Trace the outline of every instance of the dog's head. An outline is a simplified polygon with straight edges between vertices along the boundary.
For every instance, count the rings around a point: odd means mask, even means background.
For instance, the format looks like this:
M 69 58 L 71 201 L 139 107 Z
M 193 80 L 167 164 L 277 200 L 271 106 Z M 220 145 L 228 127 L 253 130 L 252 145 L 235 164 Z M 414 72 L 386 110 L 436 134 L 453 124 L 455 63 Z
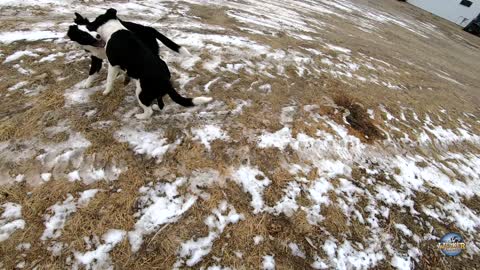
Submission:
M 107 10 L 106 13 L 101 15 L 97 17 L 94 21 L 87 24 L 87 29 L 90 31 L 97 31 L 97 29 L 106 23 L 111 20 L 116 20 L 117 18 L 117 12 L 115 9 L 111 8 Z
M 78 28 L 78 25 L 71 25 L 68 30 L 67 35 L 69 39 L 81 45 L 85 46 L 90 45 L 88 46 L 99 47 L 103 47 L 105 46 L 105 42 L 104 42 L 100 39 L 95 38 L 87 32 L 83 31 Z

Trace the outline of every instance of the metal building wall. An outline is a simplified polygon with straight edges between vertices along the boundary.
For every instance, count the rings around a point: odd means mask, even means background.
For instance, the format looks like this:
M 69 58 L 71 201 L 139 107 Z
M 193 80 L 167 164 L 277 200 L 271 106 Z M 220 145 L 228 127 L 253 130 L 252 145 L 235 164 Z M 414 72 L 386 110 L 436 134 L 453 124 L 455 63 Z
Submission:
M 463 0 L 408 0 L 408 2 L 423 9 L 432 13 L 455 23 L 462 26 L 466 26 L 471 20 L 477 17 L 480 13 L 480 0 L 469 0 L 474 3 L 469 7 L 464 6 L 459 3 Z

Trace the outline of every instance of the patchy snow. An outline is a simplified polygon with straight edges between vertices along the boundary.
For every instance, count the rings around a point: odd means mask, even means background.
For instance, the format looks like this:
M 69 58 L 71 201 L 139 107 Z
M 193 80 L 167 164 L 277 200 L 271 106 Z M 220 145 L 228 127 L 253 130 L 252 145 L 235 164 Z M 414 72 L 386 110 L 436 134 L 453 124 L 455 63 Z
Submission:
M 391 265 L 397 269 L 400 270 L 408 270 L 412 269 L 413 265 L 409 258 L 397 256 L 394 256 L 391 261 Z
M 19 230 L 23 230 L 25 227 L 25 222 L 22 218 L 22 206 L 18 204 L 8 202 L 1 205 L 3 209 L 3 213 L 0 217 L 0 242 L 7 240 L 15 231 Z
M 289 217 L 293 216 L 296 211 L 300 208 L 296 202 L 296 198 L 300 195 L 302 189 L 301 189 L 300 185 L 296 182 L 289 182 L 287 187 L 284 190 L 285 195 L 280 199 L 274 207 L 270 207 L 266 209 L 266 211 L 275 215 L 278 215 L 282 213 L 286 216 Z
M 163 131 L 149 132 L 137 129 L 125 127 L 121 129 L 115 133 L 115 138 L 121 142 L 127 142 L 133 149 L 137 154 L 146 155 L 151 158 L 155 158 L 159 163 L 162 159 L 163 155 L 169 151 L 173 151 L 176 147 L 181 141 L 180 139 L 172 143 L 168 143 L 168 139 L 162 137 Z
M 75 212 L 77 208 L 75 204 L 74 197 L 69 193 L 67 197 L 62 203 L 57 203 L 47 209 L 53 214 L 48 214 L 44 215 L 44 220 L 45 220 L 44 224 L 46 228 L 42 235 L 40 239 L 44 241 L 50 239 L 55 239 L 61 236 L 63 228 L 65 224 L 68 217 Z
M 292 255 L 302 258 L 302 259 L 306 259 L 306 257 L 305 252 L 302 251 L 299 246 L 295 243 L 292 242 L 288 244 L 289 249 L 290 248 Z
M 4 60 L 3 64 L 9 63 L 17 60 L 25 56 L 36 57 L 40 56 L 39 55 L 30 51 L 26 50 L 22 50 L 24 51 L 18 51 L 9 56 Z
M 465 86 L 465 85 L 461 83 L 456 80 L 445 75 L 443 75 L 439 73 L 435 73 L 437 76 L 445 80 L 456 84 L 461 86 Z
M 141 187 L 140 192 L 142 195 L 139 199 L 139 203 L 141 210 L 135 215 L 139 218 L 135 224 L 134 230 L 129 232 L 128 236 L 133 252 L 137 252 L 140 248 L 143 242 L 143 236 L 156 232 L 163 225 L 176 222 L 187 211 L 193 206 L 197 199 L 195 196 L 188 195 L 184 196 L 180 196 L 177 189 L 185 183 L 185 179 L 181 178 L 173 183 L 160 183 L 154 186 Z
M 431 117 L 402 111 L 398 118 L 383 106 L 367 110 L 371 119 L 381 120 L 389 139 L 368 145 L 360 141 L 346 122 L 338 123 L 316 111 L 323 105 L 304 106 L 307 116 L 297 112 L 298 100 L 289 97 L 289 101 L 279 105 L 282 113 L 267 121 L 278 121 L 277 131 L 269 132 L 262 127 L 254 130 L 242 130 L 249 148 L 273 148 L 281 152 L 281 163 L 267 170 L 253 159 L 225 170 L 204 168 L 190 172 L 181 167 L 184 178 L 178 178 L 173 182 L 154 182 L 140 188 L 134 228 L 129 232 L 110 230 L 100 239 L 86 243 L 86 251 L 75 251 L 74 266 L 90 269 L 114 267 L 109 254 L 127 236 L 133 252 L 139 252 L 144 239 L 180 222 L 200 197 L 202 202 L 210 200 L 209 187 L 231 180 L 237 184 L 250 200 L 253 212 L 290 218 L 305 214 L 307 222 L 325 231 L 322 221 L 329 218 L 322 212 L 333 208 L 343 214 L 347 228 L 355 221 L 366 227 L 365 243 L 328 236 L 321 244 L 306 241 L 315 249 L 323 250 L 322 254 L 311 254 L 290 239 L 284 239 L 283 246 L 294 256 L 308 260 L 315 269 L 362 269 L 378 267 L 386 263 L 398 269 L 410 269 L 422 254 L 417 247 L 421 239 L 439 240 L 435 234 L 415 235 L 410 228 L 396 220 L 392 227 L 404 246 L 399 250 L 395 238 L 381 225 L 401 212 L 425 222 L 422 226 L 429 227 L 429 220 L 456 225 L 469 242 L 469 254 L 478 253 L 478 247 L 473 241 L 480 227 L 480 218 L 463 201 L 480 195 L 479 174 L 480 159 L 471 146 L 480 146 L 480 136 L 472 122 L 441 126 L 448 115 L 441 118 L 430 112 Z M 167 63 L 171 63 L 174 81 L 186 92 L 215 92 L 219 90 L 266 96 L 280 92 L 279 82 L 289 88 L 302 87 L 290 80 L 293 75 L 321 80 L 324 76 L 336 78 L 353 87 L 357 84 L 395 90 L 407 89 L 400 80 L 403 70 L 389 62 L 389 57 L 378 59 L 362 53 L 339 40 L 329 40 L 319 33 L 336 31 L 329 18 L 342 19 L 369 35 L 378 35 L 383 26 L 394 25 L 423 39 L 432 36 L 443 36 L 436 26 L 417 21 L 405 14 L 390 14 L 363 4 L 345 0 L 291 1 L 230 1 L 210 0 L 201 2 L 188 0 L 175 4 L 171 13 L 171 1 L 159 4 L 153 0 L 112 4 L 123 16 L 141 14 L 145 23 L 166 30 L 166 35 L 191 50 L 194 56 L 184 60 L 169 52 L 161 53 Z M 163 157 L 185 141 L 197 140 L 211 152 L 211 143 L 216 140 L 228 140 L 232 147 L 227 154 L 236 155 L 236 142 L 230 141 L 228 120 L 259 100 L 249 97 L 233 98 L 234 110 L 227 101 L 218 101 L 198 110 L 192 108 L 182 112 L 170 105 L 143 124 L 127 117 L 120 121 L 100 121 L 101 110 L 93 108 L 92 95 L 102 90 L 105 85 L 84 89 L 84 81 L 64 91 L 65 110 L 76 110 L 93 122 L 89 128 L 98 129 L 114 128 L 114 139 L 127 145 L 136 153 L 156 160 L 161 169 Z M 43 182 L 67 179 L 88 184 L 96 181 L 117 179 L 119 174 L 128 168 L 107 165 L 93 166 L 103 162 L 84 152 L 91 144 L 82 134 L 66 125 L 43 130 L 49 137 L 65 131 L 69 136 L 68 140 L 58 144 L 33 140 L 0 142 L 0 157 L 5 164 L 23 160 L 35 159 L 42 165 L 36 177 Z M 177 267 L 197 266 L 208 255 L 227 225 L 236 223 L 244 217 L 225 201 L 204 221 L 210 232 L 202 237 L 196 235 L 179 246 Z M 65 224 L 78 207 L 88 207 L 88 202 L 101 190 L 91 189 L 72 196 L 50 207 L 44 216 L 46 228 L 42 240 L 50 240 L 48 250 L 57 256 L 70 247 L 68 243 L 56 242 Z M 24 76 L 35 74 L 21 57 L 47 56 L 34 63 L 86 61 L 85 53 L 77 51 L 65 54 L 54 49 L 28 47 L 7 57 L 0 53 L 4 63 L 12 63 L 13 71 Z M 32 24 L 29 29 L 21 21 L 18 28 L 33 30 L 0 33 L 0 43 L 56 39 L 53 45 L 63 41 L 64 31 L 52 32 L 69 24 L 46 21 Z M 240 30 L 206 24 L 189 14 L 189 4 L 206 5 L 223 10 L 230 21 L 238 23 Z M 17 1 L 3 0 L 0 5 L 42 5 L 48 2 L 58 14 L 70 14 L 77 6 L 76 1 Z M 9 80 L 9 95 L 42 93 L 32 81 Z M 266 205 L 263 196 L 269 186 L 277 187 L 277 169 L 285 170 L 290 173 L 281 184 L 279 197 Z M 418 204 L 418 193 L 433 193 L 433 187 L 446 194 L 433 205 Z M 170 124 L 158 125 L 159 121 L 172 124 L 198 122 L 173 139 L 166 135 Z M 264 40 L 279 39 L 285 36 L 297 40 L 303 45 L 280 48 L 261 43 Z M 137 106 L 125 114 L 125 104 L 132 105 L 133 93 L 126 92 L 126 97 L 114 115 L 121 117 L 134 114 Z M 30 172 L 5 172 L 7 182 L 29 180 Z M 440 79 L 462 86 L 466 86 L 447 73 L 433 71 Z M 261 263 L 265 269 L 275 269 L 274 255 L 265 255 Z M 12 221 L 1 217 L 0 225 L 16 222 L 15 231 L 26 226 L 20 216 Z M 397 140 L 391 131 L 405 133 L 406 126 L 411 131 L 405 139 Z M 93 4 L 84 7 L 88 16 L 102 10 Z M 207 269 L 229 269 L 220 265 L 221 258 L 211 257 L 216 262 Z M 240 75 L 250 74 L 254 81 L 244 84 Z M 259 245 L 265 240 L 258 234 L 253 239 L 253 245 Z M 411 119 L 422 124 L 421 128 L 409 126 Z M 297 126 L 295 121 L 303 121 L 309 132 Z M 234 255 L 241 258 L 247 255 L 235 250 Z M 475 122 L 475 115 L 464 115 Z M 309 204 L 300 203 L 299 199 L 308 200 Z M 219 125 L 219 119 L 228 123 Z
M 26 81 L 21 81 L 23 82 L 18 82 L 18 83 L 12 86 L 7 89 L 9 91 L 15 91 L 20 89 L 24 87 L 30 83 Z
M 209 232 L 207 236 L 195 239 L 191 239 L 181 244 L 179 252 L 179 259 L 176 264 L 177 266 L 185 264 L 186 266 L 191 267 L 195 265 L 201 261 L 203 257 L 209 254 L 216 239 L 218 239 L 228 224 L 235 224 L 244 219 L 243 214 L 238 214 L 233 206 L 229 205 L 226 201 L 222 201 L 217 208 L 213 210 L 211 215 L 206 218 L 204 222 L 209 227 Z
M 89 88 L 83 88 L 84 82 L 84 81 L 78 83 L 71 88 L 67 89 L 64 94 L 65 100 L 65 105 L 66 107 L 70 107 L 76 105 L 88 103 L 90 100 L 90 96 L 96 92 L 102 90 L 104 86 L 100 86 Z
M 312 268 L 315 269 L 328 269 L 328 266 L 320 257 L 316 256 L 315 255 L 315 260 L 311 265 Z
M 64 33 L 48 31 L 13 31 L 11 32 L 0 32 L 0 43 L 9 44 L 16 41 L 22 41 L 20 40 L 30 41 L 34 41 L 51 39 L 55 39 L 59 38 L 64 37 Z
M 339 269 L 367 269 L 372 267 L 385 258 L 383 254 L 379 251 L 376 252 L 370 248 L 357 250 L 353 248 L 350 242 L 346 241 L 340 245 L 336 243 L 333 240 L 329 239 L 324 243 L 323 249 L 329 258 L 331 265 L 336 267 Z M 380 249 L 382 247 L 376 247 L 376 249 Z
M 58 202 L 46 210 L 52 214 L 44 214 L 44 221 L 45 229 L 40 239 L 43 241 L 56 239 L 60 237 L 63 229 L 69 216 L 76 212 L 78 207 L 85 207 L 89 202 L 96 194 L 100 190 L 96 189 L 91 189 L 79 193 L 80 197 L 77 201 L 71 194 L 68 194 L 66 199 L 62 202 Z
M 55 61 L 58 57 L 61 57 L 65 55 L 65 54 L 61 52 L 57 52 L 59 53 L 49 55 L 40 59 L 39 62 L 40 63 L 47 62 L 51 62 Z
M 18 244 L 16 247 L 16 250 L 19 251 L 26 251 L 30 249 L 31 248 L 31 244 L 29 243 L 20 243 L 22 244 Z
M 76 251 L 74 252 L 75 262 L 74 267 L 83 266 L 87 269 L 113 269 L 112 263 L 109 254 L 115 247 L 117 245 L 125 238 L 126 232 L 121 230 L 109 230 L 101 237 L 104 243 L 98 246 L 95 250 L 84 252 L 84 253 Z
M 80 193 L 80 197 L 77 202 L 78 204 L 78 206 L 83 207 L 87 205 L 90 201 L 100 190 L 98 189 L 89 189 L 91 190 L 87 190 Z
M 346 54 L 350 54 L 352 50 L 348 49 L 338 46 L 330 44 L 327 44 L 325 45 L 328 49 L 339 52 Z
M 208 150 L 212 149 L 211 148 L 210 143 L 211 142 L 215 140 L 228 140 L 229 138 L 225 131 L 224 131 L 219 127 L 215 125 L 209 125 L 206 125 L 201 128 L 196 128 L 192 129 L 192 134 L 195 136 L 191 139 L 200 141 L 206 148 Z
M 275 147 L 280 149 L 281 150 L 285 149 L 289 144 L 292 140 L 291 131 L 289 127 L 284 127 L 284 128 L 274 133 L 269 133 L 265 132 L 264 134 L 260 136 L 258 146 L 261 148 Z
M 12 66 L 16 69 L 17 69 L 18 72 L 23 75 L 30 75 L 34 73 L 31 69 L 26 69 L 19 65 L 20 64 L 16 64 Z
M 50 181 L 50 180 L 52 176 L 52 174 L 50 173 L 42 173 L 41 176 L 42 180 L 46 182 Z
M 254 245 L 258 245 L 262 242 L 264 241 L 264 237 L 260 235 L 258 235 L 253 238 L 254 244 Z
M 253 208 L 255 214 L 260 213 L 263 209 L 264 206 L 263 195 L 264 190 L 271 182 L 263 173 L 256 168 L 247 166 L 242 166 L 232 173 L 233 181 L 239 185 L 243 190 L 251 195 L 251 205 Z
M 274 256 L 270 255 L 265 255 L 264 257 L 263 255 L 262 268 L 262 269 L 267 270 L 275 270 L 275 261 Z

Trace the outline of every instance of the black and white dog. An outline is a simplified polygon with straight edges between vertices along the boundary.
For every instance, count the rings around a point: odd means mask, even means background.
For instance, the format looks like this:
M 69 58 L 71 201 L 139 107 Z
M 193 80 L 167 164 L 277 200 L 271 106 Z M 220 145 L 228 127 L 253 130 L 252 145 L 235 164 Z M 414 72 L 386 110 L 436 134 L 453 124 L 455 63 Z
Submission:
M 91 54 L 91 63 L 89 72 L 89 76 L 82 86 L 82 87 L 87 88 L 91 87 L 92 83 L 98 76 L 98 74 L 101 69 L 103 63 L 102 59 L 106 59 L 105 46 L 105 42 L 102 40 L 93 36 L 89 33 L 85 31 L 79 29 L 78 25 L 71 25 L 68 30 L 67 35 L 69 39 L 75 42 L 83 49 L 87 51 Z
M 156 99 L 161 110 L 164 105 L 162 99 L 164 95 L 169 95 L 173 101 L 183 106 L 188 107 L 203 104 L 210 102 L 213 98 L 207 97 L 185 98 L 178 94 L 170 82 L 170 72 L 165 62 L 159 58 L 158 53 L 154 53 L 150 47 L 142 41 L 142 39 L 133 32 L 128 30 L 117 18 L 115 9 L 108 9 L 106 13 L 99 16 L 94 21 L 87 24 L 88 31 L 96 31 L 106 43 L 106 55 L 109 63 L 106 89 L 102 94 L 107 95 L 112 91 L 114 81 L 120 70 L 125 70 L 130 78 L 134 79 L 136 84 L 136 94 L 138 101 L 144 112 L 135 116 L 139 119 L 147 119 L 153 114 L 152 102 Z
M 77 43 L 84 49 L 92 54 L 91 59 L 91 65 L 89 73 L 89 77 L 84 83 L 83 87 L 87 88 L 91 86 L 93 82 L 97 77 L 103 63 L 102 59 L 106 59 L 106 54 L 104 49 L 105 43 L 99 38 L 94 38 L 91 34 L 81 30 L 77 27 L 80 25 L 88 25 L 90 21 L 78 13 L 75 13 L 75 17 L 74 21 L 77 25 L 71 25 L 67 34 L 68 37 L 73 41 Z M 148 46 L 154 54 L 159 55 L 159 47 L 157 39 L 170 49 L 178 53 L 185 55 L 190 55 L 190 53 L 183 47 L 177 44 L 159 32 L 154 28 L 126 21 L 119 20 L 126 28 L 134 33 L 141 39 L 144 44 Z M 127 76 L 125 83 L 128 83 L 128 78 Z

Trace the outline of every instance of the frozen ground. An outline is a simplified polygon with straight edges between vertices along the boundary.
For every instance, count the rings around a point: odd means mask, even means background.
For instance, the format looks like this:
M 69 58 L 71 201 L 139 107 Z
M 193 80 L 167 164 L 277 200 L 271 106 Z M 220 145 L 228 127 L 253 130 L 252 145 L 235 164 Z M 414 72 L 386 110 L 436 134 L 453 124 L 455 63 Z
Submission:
M 0 97 L 3 103 L 0 113 L 0 268 L 145 269 L 155 267 L 163 269 L 371 269 L 480 269 L 480 136 L 478 74 L 480 40 L 448 23 L 398 1 L 280 1 L 106 1 L 43 1 L 0 1 Z M 122 18 L 153 26 L 191 52 L 192 56 L 180 56 L 161 46 L 161 57 L 169 64 L 176 88 L 185 96 L 211 95 L 215 101 L 205 106 L 187 109 L 166 100 L 166 107 L 145 122 L 133 117 L 139 111 L 132 84 L 125 87 L 119 81 L 110 96 L 101 95 L 105 82 L 105 70 L 91 89 L 82 87 L 88 71 L 88 55 L 74 47 L 64 36 L 76 10 L 91 18 L 114 6 Z M 455 259 L 442 256 L 435 244 L 447 232 L 459 232 L 465 239 L 468 249 Z

